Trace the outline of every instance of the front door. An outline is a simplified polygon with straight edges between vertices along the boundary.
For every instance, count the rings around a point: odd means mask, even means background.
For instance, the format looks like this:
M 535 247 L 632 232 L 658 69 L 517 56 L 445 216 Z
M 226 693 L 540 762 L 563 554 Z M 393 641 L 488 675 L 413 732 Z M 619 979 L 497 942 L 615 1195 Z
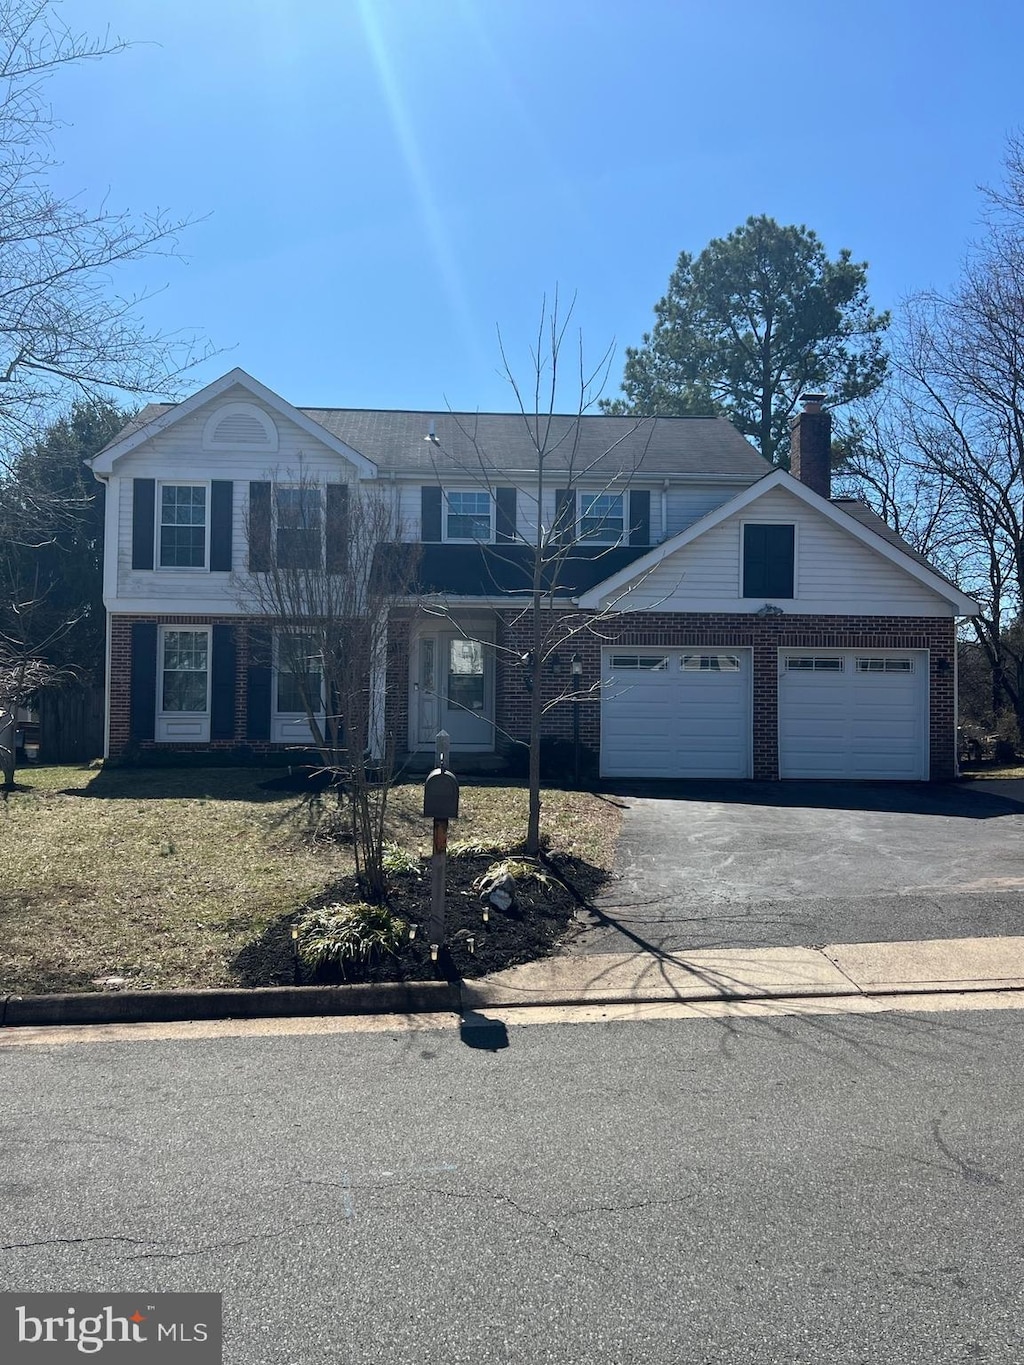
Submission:
M 494 747 L 493 654 L 493 633 L 476 631 L 464 634 L 452 630 L 419 635 L 414 682 L 419 748 L 432 748 L 439 730 L 447 730 L 454 750 L 492 751 Z

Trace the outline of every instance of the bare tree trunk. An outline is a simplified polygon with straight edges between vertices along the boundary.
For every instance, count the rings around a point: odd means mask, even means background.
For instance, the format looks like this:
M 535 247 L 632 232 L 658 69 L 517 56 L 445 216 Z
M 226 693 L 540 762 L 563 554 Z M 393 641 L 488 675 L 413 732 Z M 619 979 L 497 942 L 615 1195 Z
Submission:
M 0 711 L 0 769 L 3 775 L 3 786 L 10 787 L 14 786 L 16 770 L 15 747 L 16 711 Z

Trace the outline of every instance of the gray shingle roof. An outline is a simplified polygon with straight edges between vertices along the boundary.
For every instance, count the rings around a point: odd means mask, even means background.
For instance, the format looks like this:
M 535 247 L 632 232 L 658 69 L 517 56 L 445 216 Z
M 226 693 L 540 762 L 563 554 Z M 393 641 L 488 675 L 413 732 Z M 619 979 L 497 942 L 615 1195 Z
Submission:
M 597 477 L 642 470 L 645 476 L 672 474 L 738 475 L 756 478 L 767 472 L 767 465 L 751 444 L 723 417 L 641 418 L 595 415 L 576 419 L 565 414 L 547 418 L 547 467 L 554 472 L 573 468 L 577 475 L 592 470 Z M 337 438 L 385 470 L 398 469 L 424 473 L 480 470 L 481 458 L 491 470 L 510 472 L 536 468 L 536 450 L 529 431 L 538 424 L 520 414 L 389 411 L 384 410 L 301 408 L 302 412 Z M 170 405 L 152 404 L 144 408 L 117 439 L 136 430 L 169 410 Z M 426 438 L 433 429 L 437 443 Z

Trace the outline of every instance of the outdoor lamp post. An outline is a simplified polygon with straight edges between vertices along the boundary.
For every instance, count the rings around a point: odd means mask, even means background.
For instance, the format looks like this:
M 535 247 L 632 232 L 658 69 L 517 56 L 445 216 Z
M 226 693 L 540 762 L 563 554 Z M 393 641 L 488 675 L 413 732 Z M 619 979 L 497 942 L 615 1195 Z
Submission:
M 571 671 L 573 691 L 573 730 L 575 783 L 578 787 L 580 781 L 580 711 L 579 688 L 582 675 L 582 659 L 578 653 L 574 653 L 571 658 Z

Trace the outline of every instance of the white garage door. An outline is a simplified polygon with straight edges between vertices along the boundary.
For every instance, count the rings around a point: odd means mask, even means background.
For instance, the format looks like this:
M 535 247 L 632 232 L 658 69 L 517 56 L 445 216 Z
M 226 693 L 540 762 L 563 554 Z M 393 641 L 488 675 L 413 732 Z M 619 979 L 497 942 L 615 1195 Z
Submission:
M 745 778 L 750 775 L 751 749 L 750 652 L 743 649 L 625 649 L 604 650 L 601 735 L 601 774 L 611 777 L 700 777 Z
M 926 651 L 880 651 L 780 650 L 779 705 L 780 778 L 928 779 L 928 656 Z

